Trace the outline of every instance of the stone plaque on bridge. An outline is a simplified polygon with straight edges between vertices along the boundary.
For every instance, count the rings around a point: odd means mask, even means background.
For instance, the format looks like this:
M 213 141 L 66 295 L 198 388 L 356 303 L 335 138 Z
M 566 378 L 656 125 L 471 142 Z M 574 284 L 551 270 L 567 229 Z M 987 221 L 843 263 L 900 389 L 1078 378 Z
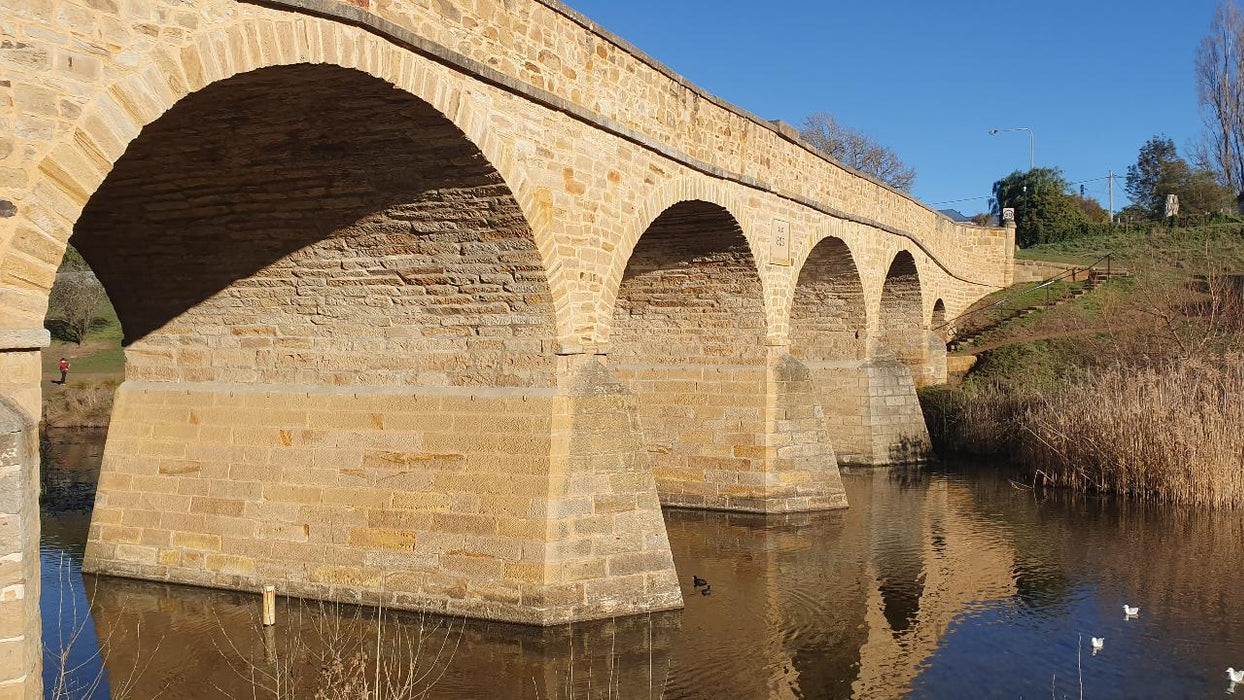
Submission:
M 789 266 L 792 264 L 791 253 L 790 227 L 789 222 L 774 219 L 774 223 L 770 254 L 770 264 L 775 265 Z

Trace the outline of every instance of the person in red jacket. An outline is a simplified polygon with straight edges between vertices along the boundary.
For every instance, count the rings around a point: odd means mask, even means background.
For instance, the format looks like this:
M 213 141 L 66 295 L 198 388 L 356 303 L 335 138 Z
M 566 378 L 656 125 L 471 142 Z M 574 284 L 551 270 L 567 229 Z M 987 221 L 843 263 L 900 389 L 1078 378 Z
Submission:
M 59 359 L 58 368 L 61 374 L 60 383 L 62 385 L 66 384 L 67 373 L 70 368 L 70 363 L 63 357 Z

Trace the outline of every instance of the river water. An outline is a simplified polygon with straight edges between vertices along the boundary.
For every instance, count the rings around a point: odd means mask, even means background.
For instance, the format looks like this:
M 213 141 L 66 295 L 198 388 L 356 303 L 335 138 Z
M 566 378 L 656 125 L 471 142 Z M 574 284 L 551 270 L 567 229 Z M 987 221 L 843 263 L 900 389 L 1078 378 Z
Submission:
M 44 640 L 51 653 L 44 678 L 49 690 L 62 678 L 74 698 L 276 698 L 357 698 L 360 679 L 376 681 L 375 650 L 379 644 L 381 679 L 414 692 L 385 697 L 468 698 L 663 698 L 672 700 L 743 698 L 1081 698 L 1119 698 L 1204 698 L 1232 692 L 1224 669 L 1244 666 L 1244 515 L 1150 506 L 1124 500 L 1031 492 L 1017 487 L 996 469 L 963 466 L 850 473 L 844 476 L 851 508 L 839 513 L 773 517 L 667 510 L 665 517 L 686 603 L 686 610 L 548 630 L 501 624 L 281 600 L 276 630 L 260 631 L 257 595 L 81 575 L 80 567 L 102 446 L 102 434 L 53 434 L 45 445 L 42 535 Z M 693 574 L 712 582 L 712 595 L 703 596 L 690 585 Z M 1124 603 L 1140 606 L 1140 615 L 1125 620 Z M 1104 636 L 1104 648 L 1094 654 L 1089 639 Z

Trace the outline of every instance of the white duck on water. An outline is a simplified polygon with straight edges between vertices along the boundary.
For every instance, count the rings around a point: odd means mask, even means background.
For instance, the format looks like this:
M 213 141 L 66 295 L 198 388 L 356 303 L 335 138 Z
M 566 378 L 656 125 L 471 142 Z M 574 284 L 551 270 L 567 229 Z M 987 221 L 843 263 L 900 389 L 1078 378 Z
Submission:
M 1124 603 L 1123 609 L 1127 617 L 1133 617 L 1138 616 L 1140 609 L 1138 606 L 1130 606 Z
M 1227 670 L 1227 674 L 1229 679 L 1233 684 L 1238 683 L 1244 683 L 1244 670 L 1240 670 L 1238 671 L 1229 667 Z
M 1092 647 L 1095 652 L 1104 648 L 1104 638 L 1091 637 L 1091 643 Z

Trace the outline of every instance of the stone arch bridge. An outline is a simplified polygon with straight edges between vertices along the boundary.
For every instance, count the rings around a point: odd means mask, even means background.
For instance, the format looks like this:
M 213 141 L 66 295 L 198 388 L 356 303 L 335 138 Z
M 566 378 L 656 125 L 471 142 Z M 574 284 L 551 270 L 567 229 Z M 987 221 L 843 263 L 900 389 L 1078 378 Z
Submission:
M 40 350 L 49 289 L 70 237 L 106 286 L 124 326 L 127 370 L 116 400 L 85 563 L 94 572 L 241 589 L 276 581 L 282 591 L 541 624 L 672 608 L 682 605 L 659 505 L 779 512 L 845 507 L 838 463 L 880 464 L 921 459 L 928 444 L 913 388 L 944 376 L 944 352 L 934 324 L 1010 281 L 1013 233 L 952 223 L 917 201 L 819 156 L 784 125 L 765 122 L 707 94 L 556 0 L 377 1 L 0 0 L 0 424 L 0 697 L 38 693 L 37 444 L 31 425 L 40 413 Z

